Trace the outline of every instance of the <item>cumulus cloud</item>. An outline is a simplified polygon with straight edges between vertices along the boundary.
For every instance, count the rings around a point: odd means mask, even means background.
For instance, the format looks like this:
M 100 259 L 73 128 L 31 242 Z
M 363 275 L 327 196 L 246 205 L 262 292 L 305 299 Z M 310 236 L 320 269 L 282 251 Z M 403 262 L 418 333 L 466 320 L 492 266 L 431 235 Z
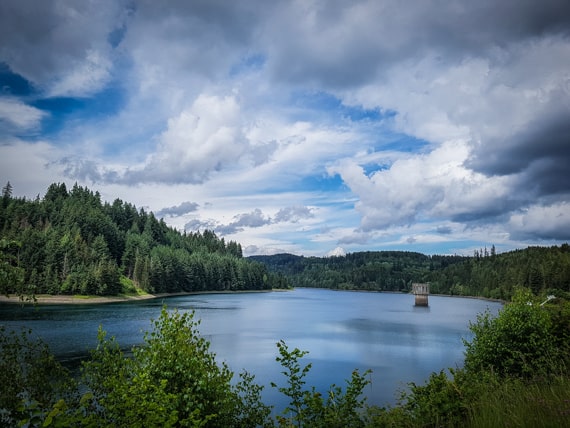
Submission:
M 190 107 L 168 121 L 168 127 L 162 134 L 156 151 L 150 155 L 142 167 L 127 170 L 121 180 L 130 183 L 149 182 L 182 183 L 200 183 L 208 179 L 211 173 L 234 165 L 246 151 L 249 143 L 245 135 L 239 106 L 236 99 L 230 96 L 223 97 L 200 95 Z
M 446 12 L 446 21 L 439 30 L 451 30 L 457 23 L 468 30 L 453 34 L 459 36 L 448 43 L 436 36 L 433 13 L 427 12 L 425 23 L 417 23 L 423 37 L 434 38 L 424 52 L 407 45 L 400 58 L 386 58 L 382 79 L 371 78 L 360 88 L 340 91 L 345 102 L 369 107 L 380 106 L 397 111 L 394 121 L 397 129 L 430 142 L 431 146 L 424 153 L 382 164 L 383 170 L 368 177 L 361 161 L 349 159 L 328 169 L 338 173 L 359 198 L 356 208 L 362 215 L 361 227 L 366 231 L 411 224 L 423 220 L 450 220 L 470 225 L 474 222 L 501 222 L 518 211 L 527 209 L 538 200 L 546 207 L 551 203 L 546 198 L 555 194 L 567 201 L 570 197 L 570 187 L 565 170 L 570 162 L 568 116 L 570 112 L 570 92 L 568 86 L 570 63 L 568 28 L 562 24 L 570 9 L 560 2 L 549 2 L 544 10 L 527 2 L 519 8 L 510 2 L 501 2 L 491 21 L 485 21 L 489 31 L 469 30 L 473 24 L 465 21 L 467 16 L 482 25 L 483 16 L 468 5 Z M 400 15 L 409 13 L 415 23 L 416 11 L 399 11 Z M 517 16 L 516 20 L 506 19 L 510 12 Z M 458 19 L 447 19 L 459 11 Z M 481 10 L 493 6 L 484 3 Z M 394 38 L 405 37 L 396 32 Z
M 378 171 L 368 176 L 360 165 L 351 160 L 347 160 L 329 169 L 330 173 L 338 173 L 359 198 L 355 208 L 362 214 L 361 226 L 363 230 L 380 230 L 393 226 L 408 225 L 427 218 L 462 218 L 471 217 L 480 219 L 484 217 L 496 215 L 510 203 L 509 187 L 503 178 L 493 180 L 467 169 L 463 164 L 469 152 L 466 144 L 458 142 L 444 144 L 426 155 L 414 155 L 395 161 L 390 168 Z

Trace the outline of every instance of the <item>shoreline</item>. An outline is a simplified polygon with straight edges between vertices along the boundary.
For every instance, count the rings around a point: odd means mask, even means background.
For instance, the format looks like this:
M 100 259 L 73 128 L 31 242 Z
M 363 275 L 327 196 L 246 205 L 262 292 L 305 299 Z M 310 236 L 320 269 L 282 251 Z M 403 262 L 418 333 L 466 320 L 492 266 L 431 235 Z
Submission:
M 458 298 L 466 298 L 487 301 L 505 304 L 509 303 L 509 301 L 481 296 L 455 295 L 449 294 L 445 294 L 431 293 L 427 296 L 441 297 Z M 324 288 L 314 287 L 315 289 L 319 289 L 335 291 L 342 292 L 351 292 L 374 293 L 401 294 L 406 294 L 413 295 L 412 292 L 397 291 L 385 290 L 371 290 L 349 289 L 342 289 Z M 311 289 L 312 287 L 294 287 L 297 288 L 306 288 Z
M 235 291 L 227 290 L 218 290 L 187 292 L 167 293 L 132 295 L 102 296 L 66 295 L 50 295 L 44 294 L 32 296 L 20 296 L 12 294 L 8 295 L 0 295 L 0 305 L 4 304 L 17 305 L 74 305 L 81 304 L 86 305 L 97 304 L 122 303 L 149 300 L 171 297 L 191 295 L 214 294 L 252 293 L 289 291 L 285 289 L 270 289 L 268 290 L 239 290 Z
M 291 291 L 297 288 L 307 288 L 305 287 L 296 287 L 292 289 L 275 289 L 253 290 L 216 290 L 185 292 L 132 295 L 102 296 L 68 295 L 49 295 L 45 294 L 23 297 L 14 294 L 8 295 L 0 295 L 0 305 L 4 304 L 15 305 L 22 305 L 26 306 L 31 305 L 95 305 L 117 303 L 123 303 L 157 299 L 171 297 L 196 295 L 215 294 L 261 293 L 266 292 L 276 292 Z M 468 298 L 501 303 L 506 305 L 506 301 L 499 299 L 488 298 L 480 296 L 469 296 L 438 294 L 430 294 L 430 296 L 458 298 Z M 349 290 L 327 289 L 333 291 L 364 292 L 380 293 L 411 294 L 399 291 L 361 290 Z

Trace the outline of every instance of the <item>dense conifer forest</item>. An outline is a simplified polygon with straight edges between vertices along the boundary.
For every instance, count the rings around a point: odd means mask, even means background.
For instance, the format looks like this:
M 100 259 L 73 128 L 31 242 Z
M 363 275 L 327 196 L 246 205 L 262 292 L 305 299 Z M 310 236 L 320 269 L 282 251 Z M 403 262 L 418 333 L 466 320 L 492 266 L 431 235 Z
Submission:
M 142 291 L 152 293 L 269 289 L 288 285 L 282 276 L 269 273 L 264 265 L 242 257 L 241 245 L 233 241 L 226 242 L 211 231 L 181 233 L 149 213 L 117 198 L 113 203 L 103 202 L 99 193 L 77 185 L 68 190 L 64 182 L 50 185 L 44 197 L 31 200 L 12 196 L 12 186 L 8 182 L 3 189 L 0 208 L 0 291 L 4 294 L 14 293 L 29 296 L 36 294 L 67 294 L 112 295 Z
M 436 255 L 430 256 L 414 252 L 388 251 L 350 253 L 345 256 L 319 258 L 281 254 L 270 256 L 255 256 L 250 258 L 266 265 L 271 272 L 281 273 L 287 276 L 295 286 L 340 289 L 410 292 L 412 282 L 430 282 L 432 293 L 469 296 L 476 296 L 508 300 L 518 286 L 531 289 L 537 295 L 543 292 L 558 294 L 570 292 L 570 245 L 564 244 L 560 246 L 546 247 L 530 247 L 526 249 L 497 254 L 494 246 L 475 251 L 473 257 Z
M 159 293 L 284 288 L 291 286 L 357 290 L 410 292 L 412 282 L 430 282 L 432 293 L 493 298 L 508 300 L 517 287 L 527 287 L 536 294 L 545 293 L 563 295 L 570 292 L 570 246 L 534 247 L 498 254 L 493 245 L 474 252 L 473 256 L 427 255 L 415 252 L 397 251 L 358 252 L 336 257 L 307 257 L 284 254 L 243 258 L 241 244 L 220 238 L 212 231 L 189 233 L 177 231 L 151 213 L 118 199 L 110 203 L 102 201 L 100 194 L 75 184 L 69 191 L 64 183 L 51 184 L 43 198 L 37 197 L 33 200 L 12 196 L 12 186 L 8 182 L 3 189 L 0 204 L 0 292 L 24 295 L 55 294 L 113 295 L 140 292 Z

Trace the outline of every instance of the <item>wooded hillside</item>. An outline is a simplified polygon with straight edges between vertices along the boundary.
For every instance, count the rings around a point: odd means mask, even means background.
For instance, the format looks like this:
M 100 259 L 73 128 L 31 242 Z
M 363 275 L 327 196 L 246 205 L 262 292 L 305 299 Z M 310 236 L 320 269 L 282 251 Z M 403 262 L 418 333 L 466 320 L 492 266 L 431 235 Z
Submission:
M 517 286 L 530 288 L 536 295 L 542 292 L 559 293 L 570 293 L 570 246 L 564 243 L 562 246 L 544 247 L 530 247 L 526 249 L 497 254 L 494 248 L 476 251 L 473 257 L 434 255 L 430 256 L 412 252 L 387 251 L 350 253 L 345 256 L 324 258 L 295 256 L 290 254 L 281 254 L 270 256 L 255 256 L 250 258 L 266 265 L 273 272 L 279 272 L 289 277 L 294 286 L 339 289 L 393 291 L 410 292 L 412 282 L 430 282 L 432 293 L 509 299 Z
M 99 193 L 77 185 L 69 191 L 63 183 L 50 185 L 44 197 L 31 200 L 12 196 L 12 189 L 9 183 L 4 187 L 0 208 L 0 293 L 37 294 L 76 294 L 109 295 L 132 291 L 137 288 L 153 293 L 170 293 L 182 291 L 265 289 L 288 286 L 280 275 L 270 274 L 263 265 L 243 258 L 241 244 L 232 241 L 226 242 L 208 230 L 195 233 L 181 233 L 149 213 L 117 198 L 112 204 L 102 201 Z

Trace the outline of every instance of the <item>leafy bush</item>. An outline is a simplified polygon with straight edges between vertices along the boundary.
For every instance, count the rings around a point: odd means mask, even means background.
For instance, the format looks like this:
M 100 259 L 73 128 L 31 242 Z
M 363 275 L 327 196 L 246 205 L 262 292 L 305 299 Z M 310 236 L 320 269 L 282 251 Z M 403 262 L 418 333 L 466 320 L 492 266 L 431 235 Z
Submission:
M 534 297 L 529 291 L 522 289 L 516 292 L 512 303 L 508 304 L 502 309 L 497 317 L 493 317 L 487 312 L 478 316 L 476 323 L 471 324 L 470 328 L 474 335 L 472 342 L 464 341 L 466 347 L 465 358 L 465 369 L 470 372 L 492 371 L 501 376 L 532 377 L 537 375 L 550 373 L 559 363 L 560 354 L 551 328 L 552 324 L 549 313 L 537 303 Z
M 46 344 L 33 337 L 30 330 L 12 331 L 6 331 L 5 326 L 0 326 L 0 385 L 0 426 L 14 426 L 18 420 L 27 422 L 38 419 L 52 407 L 58 400 L 64 396 L 69 400 L 75 387 L 68 371 L 61 366 L 50 352 Z
M 218 363 L 209 348 L 209 342 L 200 336 L 197 327 L 200 322 L 193 320 L 193 313 L 168 312 L 164 307 L 160 318 L 154 322 L 154 330 L 145 334 L 145 345 L 134 349 L 132 357 L 126 358 L 113 339 L 107 340 L 103 331 L 99 331 L 99 345 L 92 355 L 92 359 L 84 365 L 84 378 L 92 393 L 91 408 L 96 410 L 96 415 L 104 425 L 124 427 L 141 426 L 253 426 L 266 424 L 271 409 L 262 403 L 260 397 L 261 387 L 253 384 L 253 377 L 245 372 L 236 386 L 232 385 L 233 373 L 224 362 Z

